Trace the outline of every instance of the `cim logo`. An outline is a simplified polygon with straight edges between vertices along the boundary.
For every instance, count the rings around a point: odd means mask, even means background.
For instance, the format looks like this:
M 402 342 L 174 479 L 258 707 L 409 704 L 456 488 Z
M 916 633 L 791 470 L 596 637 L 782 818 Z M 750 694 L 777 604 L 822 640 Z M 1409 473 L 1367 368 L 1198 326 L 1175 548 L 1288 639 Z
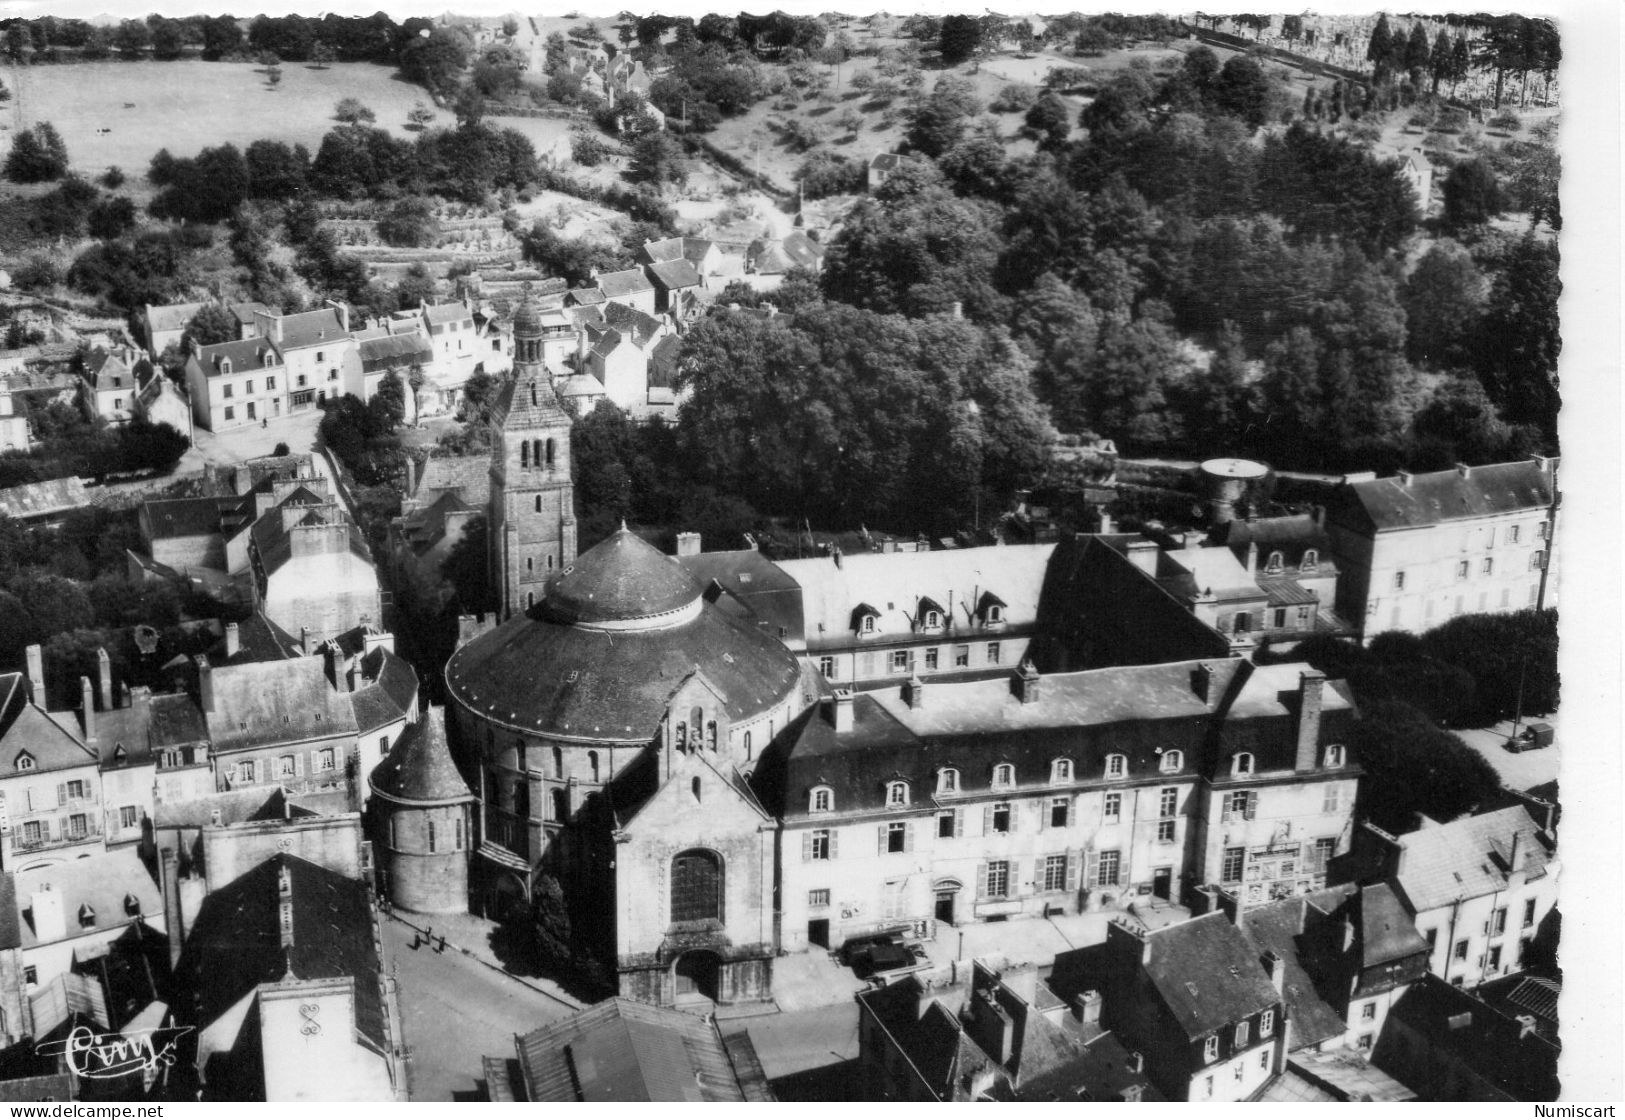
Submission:
M 175 1064 L 178 1042 L 194 1029 L 190 1026 L 160 1027 L 119 1036 L 98 1037 L 89 1027 L 77 1026 L 64 1040 L 38 1045 L 37 1052 L 42 1055 L 65 1057 L 73 1073 L 81 1077 L 92 1079 L 114 1079 L 140 1072 L 149 1077 Z

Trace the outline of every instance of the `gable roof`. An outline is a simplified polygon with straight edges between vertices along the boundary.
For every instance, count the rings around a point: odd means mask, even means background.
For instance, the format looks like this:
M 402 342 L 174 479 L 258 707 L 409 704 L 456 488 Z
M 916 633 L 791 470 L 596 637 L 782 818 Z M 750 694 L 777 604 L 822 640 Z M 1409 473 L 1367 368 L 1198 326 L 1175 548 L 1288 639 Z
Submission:
M 24 950 L 40 943 L 32 914 L 32 895 L 47 887 L 61 896 L 62 912 L 66 920 L 66 938 L 70 939 L 127 925 L 143 919 L 161 928 L 164 922 L 162 899 L 155 883 L 133 846 L 65 862 L 24 870 L 15 874 L 15 901 L 20 917 L 26 908 L 28 915 L 19 922 L 20 945 Z M 89 925 L 82 924 L 81 912 L 91 919 Z
M 659 340 L 650 352 L 648 367 L 648 388 L 655 389 L 675 390 L 677 386 L 678 364 L 678 357 L 680 350 L 680 339 L 675 335 L 666 335 Z
M 793 266 L 814 270 L 819 268 L 825 252 L 821 245 L 800 229 L 796 229 L 786 235 L 781 244 L 781 249 Z
M 614 272 L 601 273 L 594 278 L 597 286 L 608 300 L 613 300 L 623 298 L 647 291 L 654 292 L 654 287 L 642 266 Z
M 655 286 L 669 290 L 699 286 L 702 282 L 702 278 L 693 264 L 684 256 L 673 260 L 659 261 L 645 266 Z
M 605 324 L 624 335 L 642 349 L 652 337 L 663 329 L 664 325 L 661 320 L 635 307 L 618 303 L 610 303 L 605 306 L 602 313 Z
M 367 885 L 295 856 L 281 853 L 207 895 L 188 936 L 176 975 L 182 989 L 198 994 L 201 1024 L 207 1027 L 258 986 L 282 981 L 354 978 L 355 1029 L 376 1049 L 387 1053 L 379 958 L 375 950 L 372 909 Z M 283 944 L 280 915 L 279 875 L 286 870 L 292 914 L 291 944 Z
M 1399 872 L 1393 876 L 1413 914 L 1505 890 L 1512 870 L 1508 863 L 1515 835 L 1519 838 L 1519 868 L 1530 880 L 1543 876 L 1555 855 L 1555 844 L 1522 804 L 1481 815 L 1424 828 L 1396 838 L 1403 851 Z
M 337 311 L 331 307 L 280 317 L 281 331 L 281 341 L 276 343 L 277 349 L 282 352 L 319 345 L 349 342 L 349 336 Z
M 1341 977 L 1314 977 L 1307 970 L 1299 955 L 1300 940 L 1306 937 L 1309 924 L 1316 914 L 1323 916 L 1343 902 L 1355 890 L 1351 885 L 1245 908 L 1239 925 L 1258 952 L 1273 951 L 1281 958 L 1285 969 L 1283 993 L 1288 1019 L 1292 1025 L 1292 1045 L 1294 1050 L 1310 1047 L 1346 1033 L 1348 1024 L 1317 990 L 1316 979 L 1323 979 L 1329 983 Z
M 426 323 L 431 326 L 465 322 L 472 320 L 472 312 L 463 302 L 450 302 L 448 303 L 426 305 L 423 309 L 423 317 Z
M 263 368 L 274 370 L 280 365 L 279 347 L 269 339 L 256 337 L 200 347 L 194 359 L 206 377 L 220 376 L 223 372 L 222 363 L 229 361 L 231 374 L 240 374 Z M 267 364 L 267 357 L 272 360 Z
M 56 715 L 41 710 L 30 701 L 27 681 L 20 672 L 0 674 L 0 779 L 11 777 L 18 771 L 17 761 L 26 753 L 32 760 L 34 773 L 69 769 L 96 764 L 96 754 L 80 740 L 76 725 L 71 727 L 72 715 L 64 722 Z
M 1212 1032 L 1261 1011 L 1274 1007 L 1282 998 L 1271 983 L 1247 939 L 1223 912 L 1215 911 L 1189 920 L 1148 932 L 1144 935 L 1150 945 L 1150 961 L 1142 966 L 1156 993 L 1188 1039 L 1195 1041 Z
M 530 1101 L 646 1102 L 771 1101 L 765 1082 L 741 1077 L 714 1022 L 674 1009 L 657 1007 L 617 996 L 560 1021 L 518 1037 L 515 1050 Z M 730 1040 L 734 1045 L 748 1047 L 748 1040 Z
M 1348 483 L 1338 511 L 1345 520 L 1365 523 L 1377 532 L 1410 528 L 1505 513 L 1540 510 L 1551 506 L 1557 459 L 1495 464 L 1410 475 Z
M 206 716 L 215 753 L 339 736 L 354 736 L 358 729 L 349 693 L 340 693 L 328 679 L 324 657 L 304 657 L 278 661 L 266 661 L 211 668 L 214 707 Z
M 166 305 L 147 305 L 145 311 L 149 329 L 152 333 L 182 330 L 205 304 L 200 302 Z
M 82 507 L 90 503 L 83 482 L 77 475 L 62 478 L 27 484 L 0 490 L 0 514 L 16 519 L 47 516 Z
M 364 372 L 370 373 L 416 362 L 427 362 L 433 358 L 432 347 L 419 331 L 363 339 L 358 342 L 358 351 Z

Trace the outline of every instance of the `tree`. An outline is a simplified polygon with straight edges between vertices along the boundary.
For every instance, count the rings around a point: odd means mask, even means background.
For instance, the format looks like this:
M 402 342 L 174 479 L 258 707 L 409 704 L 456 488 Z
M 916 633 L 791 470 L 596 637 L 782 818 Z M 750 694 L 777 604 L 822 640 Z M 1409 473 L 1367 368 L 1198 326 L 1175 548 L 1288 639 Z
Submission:
M 423 131 L 434 118 L 434 112 L 421 102 L 417 102 L 408 113 L 408 129 L 414 131 Z
M 471 54 L 471 44 L 465 32 L 454 27 L 434 27 L 427 36 L 412 38 L 400 55 L 400 69 L 407 80 L 417 82 L 439 97 L 449 96 L 455 88 Z
M 273 65 L 266 68 L 266 75 L 269 88 L 274 91 L 279 87 L 283 77 L 283 72 L 280 66 Z
M 1372 63 L 1373 81 L 1380 82 L 1381 76 L 1385 71 L 1392 53 L 1392 36 L 1386 14 L 1382 13 L 1378 18 L 1368 43 L 1365 58 Z
M 1438 242 L 1422 257 L 1404 285 L 1402 300 L 1406 314 L 1408 356 L 1414 361 L 1436 368 L 1460 367 L 1469 360 L 1471 347 L 1477 335 L 1487 293 L 1486 281 L 1471 256 L 1459 244 L 1447 240 Z
M 929 156 L 938 156 L 961 140 L 969 119 L 979 112 L 981 107 L 975 96 L 974 88 L 968 80 L 947 74 L 939 77 L 930 95 L 920 100 L 910 115 L 907 138 L 913 148 Z
M 1535 424 L 1553 449 L 1556 445 L 1559 401 L 1557 371 L 1562 344 L 1558 310 L 1562 289 L 1557 245 L 1526 235 L 1505 256 L 1494 279 L 1478 339 L 1480 355 L 1475 365 L 1489 395 L 1509 422 Z
M 238 52 L 242 48 L 243 38 L 241 28 L 236 19 L 229 16 L 207 17 L 203 23 L 203 56 L 206 60 L 215 61 Z
M 1423 76 L 1430 69 L 1431 53 L 1426 27 L 1422 22 L 1418 21 L 1412 27 L 1405 45 L 1404 56 L 1404 68 L 1412 77 L 1413 82 L 1419 85 Z
M 48 122 L 40 122 L 30 129 L 17 133 L 5 163 L 5 175 L 15 182 L 26 183 L 48 181 L 62 177 L 67 172 L 68 158 L 66 146 L 56 129 Z
M 143 20 L 128 19 L 121 22 L 113 37 L 114 46 L 127 60 L 141 57 L 151 45 L 151 33 L 149 27 Z
M 188 323 L 185 332 L 185 338 L 202 346 L 215 345 L 236 339 L 238 335 L 238 324 L 235 316 L 224 303 L 210 302 L 204 304 Z
M 1214 83 L 1213 98 L 1215 106 L 1224 112 L 1241 119 L 1252 129 L 1260 128 L 1267 120 L 1271 91 L 1270 80 L 1258 62 L 1252 58 L 1237 55 L 1230 58 L 1224 65 Z
M 334 47 L 325 40 L 318 40 L 311 49 L 311 59 L 316 69 L 323 70 L 327 69 L 337 59 L 337 53 Z
M 650 131 L 633 143 L 631 150 L 631 173 L 634 180 L 650 183 L 658 190 L 668 183 L 682 184 L 687 181 L 688 174 L 681 147 L 673 137 L 662 131 Z
M 377 231 L 386 244 L 399 247 L 421 247 L 433 245 L 439 233 L 439 226 L 434 216 L 433 209 L 427 199 L 412 197 L 397 201 L 377 223 Z
M 346 124 L 373 124 L 376 120 L 376 114 L 358 99 L 354 98 L 345 98 L 336 103 L 334 114 L 334 119 Z
M 943 65 L 954 66 L 967 60 L 975 53 L 981 42 L 982 30 L 980 22 L 974 17 L 966 15 L 947 15 L 942 20 L 939 47 Z
M 1064 101 L 1051 90 L 1038 98 L 1027 112 L 1024 119 L 1025 125 L 1040 137 L 1040 147 L 1048 150 L 1057 150 L 1064 144 L 1071 129 L 1070 110 Z
M 1297 15 L 1288 15 L 1283 17 L 1282 26 L 1282 37 L 1290 43 L 1294 43 L 1303 37 L 1304 30 L 1302 17 Z
M 88 232 L 93 237 L 104 239 L 120 237 L 136 225 L 136 212 L 134 204 L 128 197 L 116 196 L 97 203 L 88 215 Z
M 1362 705 L 1361 719 L 1355 723 L 1351 746 L 1366 775 L 1360 794 L 1362 808 L 1379 827 L 1409 828 L 1417 811 L 1437 820 L 1448 821 L 1469 813 L 1496 793 L 1500 784 L 1494 769 L 1456 735 L 1442 729 L 1410 704 L 1390 702 Z
M 163 61 L 176 60 L 183 56 L 185 44 L 185 27 L 181 21 L 157 16 L 152 16 L 149 23 L 153 55 L 155 59 Z
M 367 407 L 371 430 L 374 434 L 381 435 L 392 433 L 405 419 L 406 386 L 398 372 L 391 368 L 384 376 Z
M 294 197 L 306 188 L 312 157 L 303 145 L 290 146 L 280 141 L 258 140 L 250 144 L 244 154 L 248 193 L 254 198 L 280 200 Z
M 1503 198 L 1495 172 L 1486 159 L 1481 157 L 1458 165 L 1450 171 L 1443 185 L 1444 215 L 1447 225 L 1458 230 L 1486 223 L 1500 214 L 1504 206 Z

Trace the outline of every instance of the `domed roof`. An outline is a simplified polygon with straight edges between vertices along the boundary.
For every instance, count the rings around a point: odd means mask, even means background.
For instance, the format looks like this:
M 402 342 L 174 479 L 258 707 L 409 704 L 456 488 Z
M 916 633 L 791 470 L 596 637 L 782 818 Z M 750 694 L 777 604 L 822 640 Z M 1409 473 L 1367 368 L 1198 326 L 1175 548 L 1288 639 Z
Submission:
M 542 333 L 542 328 L 539 311 L 535 301 L 527 296 L 515 312 L 513 323 L 513 329 L 515 337 L 524 336 L 535 336 Z
M 623 622 L 667 614 L 694 603 L 702 593 L 701 587 L 678 563 L 623 527 L 574 561 L 551 587 L 542 610 L 561 622 L 598 623 Z
M 654 733 L 676 688 L 697 671 L 718 694 L 730 721 L 757 719 L 781 704 L 800 687 L 800 666 L 789 649 L 764 627 L 733 616 L 704 600 L 698 585 L 673 561 L 623 529 L 576 560 L 538 609 L 515 616 L 457 649 L 445 667 L 449 694 L 477 716 L 522 733 L 625 743 L 646 743 Z M 638 621 L 660 615 L 651 626 Z
M 431 707 L 414 723 L 409 725 L 386 757 L 371 773 L 369 783 L 374 793 L 394 801 L 421 803 L 442 803 L 474 800 L 474 796 L 455 765 L 445 738 L 443 725 L 444 709 Z

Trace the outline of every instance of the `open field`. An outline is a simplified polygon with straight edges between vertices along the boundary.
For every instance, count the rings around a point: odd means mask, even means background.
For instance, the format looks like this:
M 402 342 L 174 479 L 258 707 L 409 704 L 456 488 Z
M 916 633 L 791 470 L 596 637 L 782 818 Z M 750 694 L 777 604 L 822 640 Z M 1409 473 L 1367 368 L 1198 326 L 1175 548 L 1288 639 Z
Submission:
M 305 144 L 315 153 L 323 135 L 336 125 L 332 108 L 341 98 L 356 97 L 377 114 L 377 125 L 401 137 L 413 136 L 405 127 L 407 111 L 420 102 L 433 109 L 425 89 L 398 79 L 394 68 L 366 63 L 337 63 L 322 71 L 298 63 L 284 63 L 282 85 L 273 91 L 257 65 L 195 61 L 150 62 L 111 61 L 51 66 L 0 68 L 0 75 L 16 95 L 4 108 L 0 121 L 13 131 L 49 120 L 63 136 L 73 167 L 86 176 L 98 175 L 109 166 L 119 166 L 134 178 L 143 174 L 152 156 L 162 147 L 179 157 L 191 157 L 204 147 L 230 142 L 241 148 L 260 138 Z M 438 111 L 436 124 L 450 124 L 449 113 Z M 515 124 L 535 125 L 561 122 L 524 121 Z

